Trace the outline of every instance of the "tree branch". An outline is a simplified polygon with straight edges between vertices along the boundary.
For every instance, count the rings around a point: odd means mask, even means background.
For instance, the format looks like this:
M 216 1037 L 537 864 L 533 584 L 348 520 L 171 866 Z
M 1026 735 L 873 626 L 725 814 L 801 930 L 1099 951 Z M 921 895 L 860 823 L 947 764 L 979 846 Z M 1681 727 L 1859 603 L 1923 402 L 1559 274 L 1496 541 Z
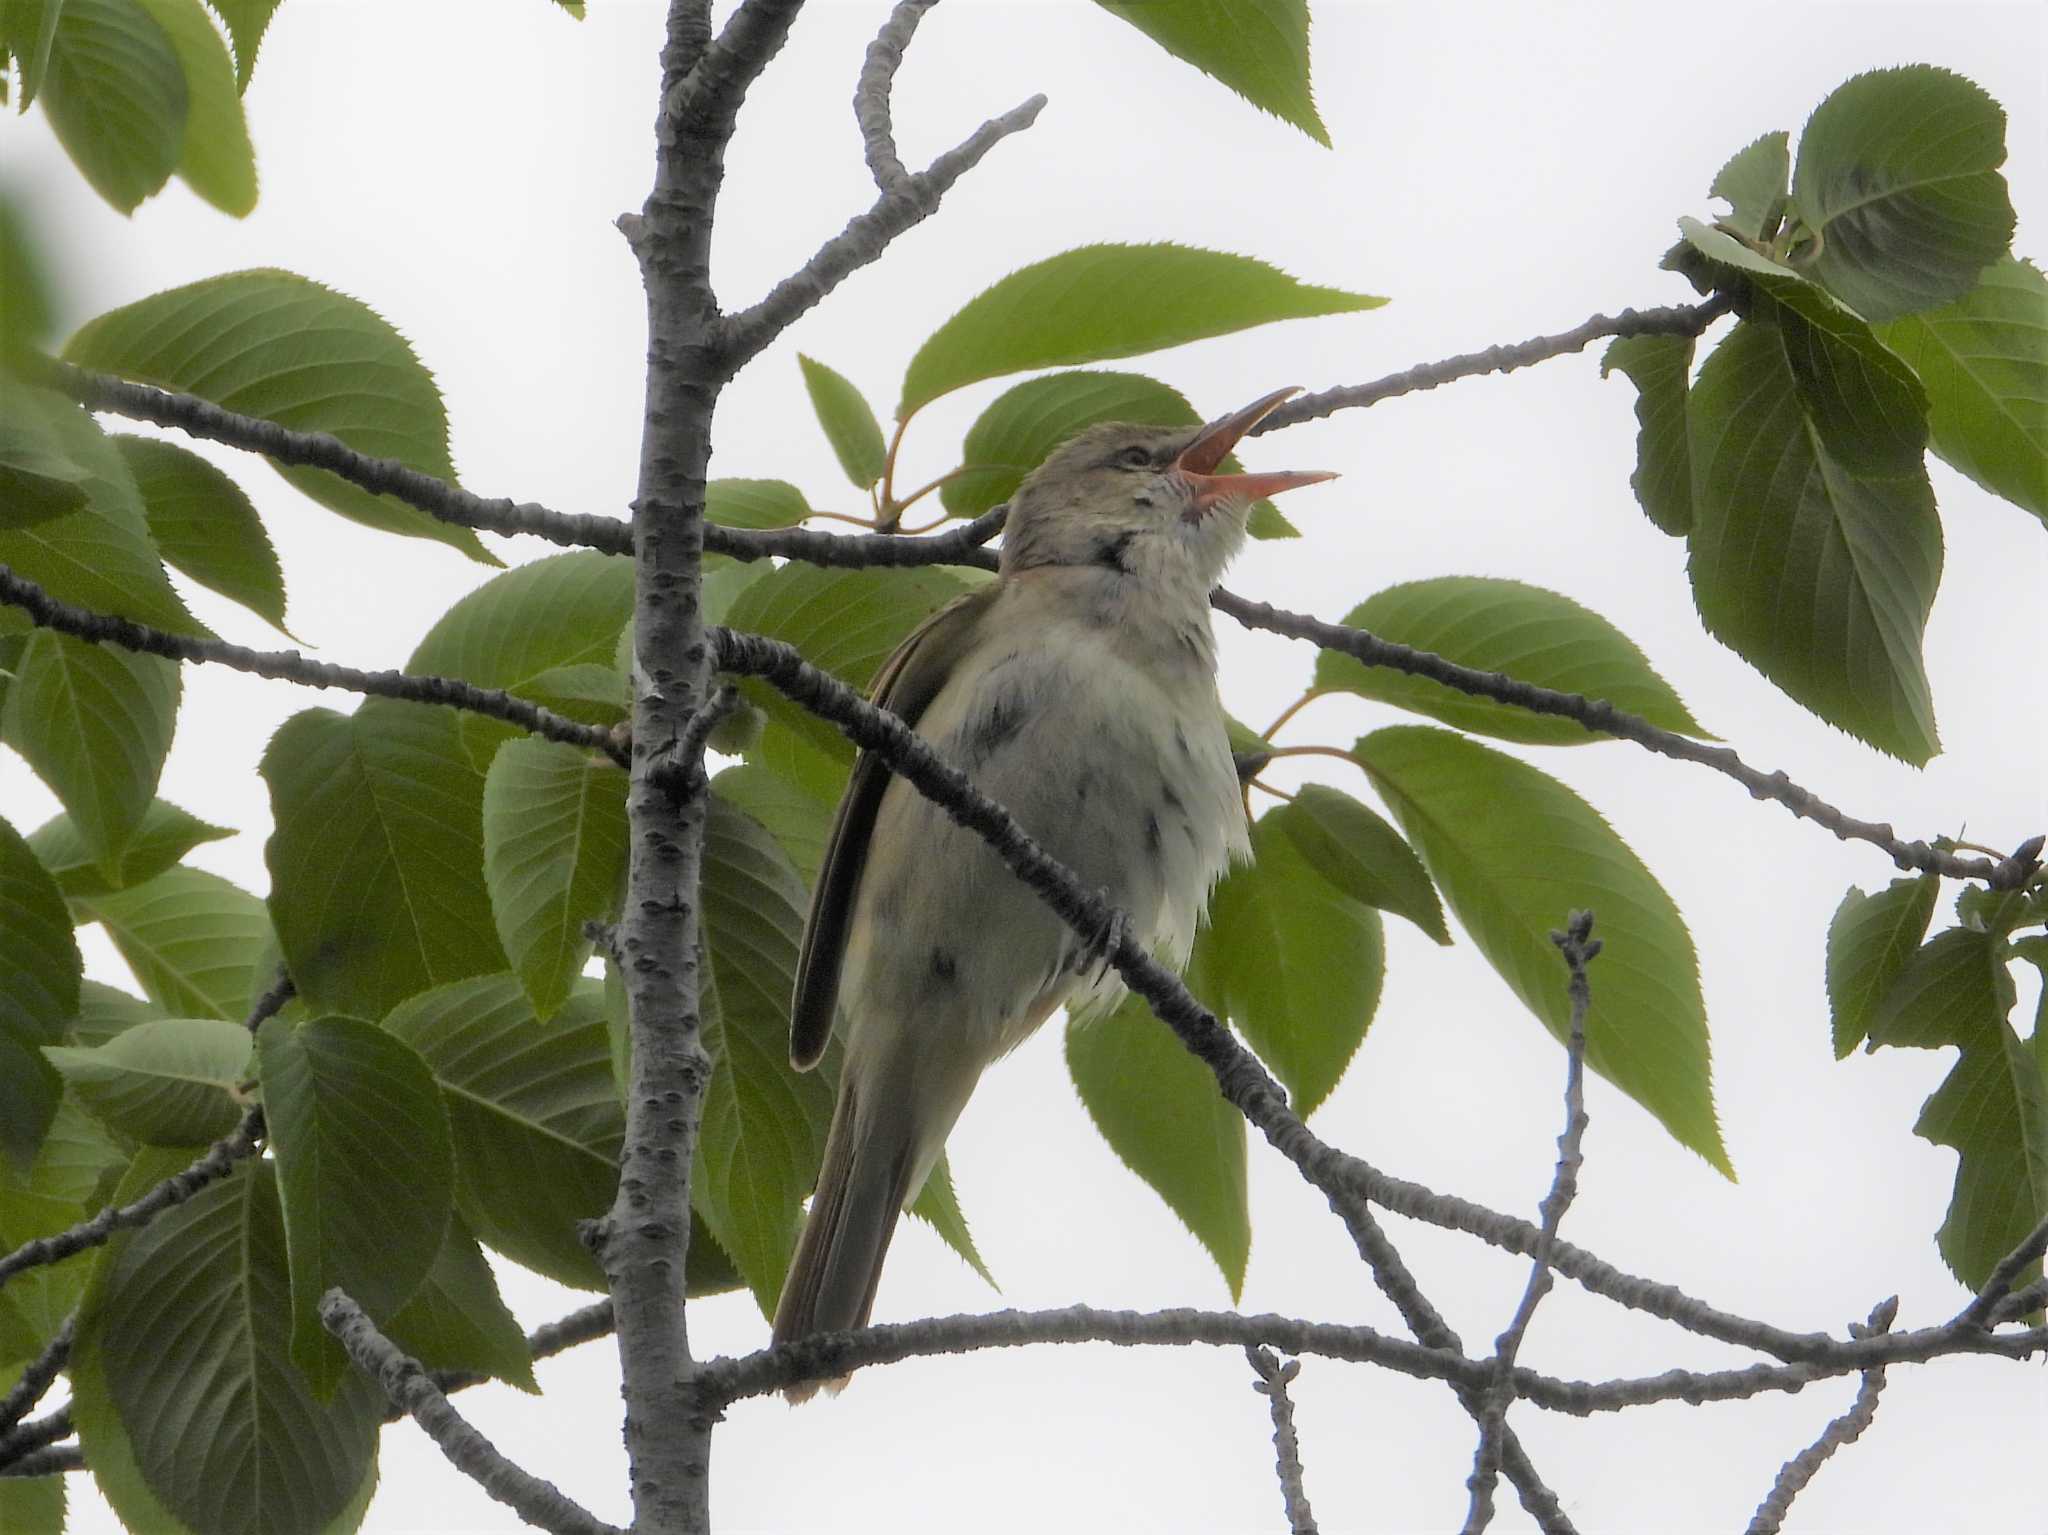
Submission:
M 1956 1320 L 1957 1325 L 1980 1328 L 1990 1324 L 2001 1302 L 2024 1270 L 2048 1253 L 2048 1217 L 2044 1217 L 2028 1235 L 1997 1264 L 1980 1292 Z
M 958 146 L 936 158 L 924 173 L 907 176 L 883 192 L 868 211 L 853 218 L 840 234 L 827 241 L 800 270 L 778 284 L 758 304 L 726 318 L 720 329 L 727 364 L 736 371 L 854 272 L 878 259 L 894 239 L 936 211 L 945 192 L 1003 139 L 1030 126 L 1046 104 L 1045 96 L 1036 94 L 1011 111 L 989 121 Z
M 351 1299 L 339 1289 L 329 1289 L 318 1307 L 323 1326 L 344 1345 L 356 1365 L 379 1382 L 393 1403 L 403 1407 L 437 1445 L 452 1465 L 479 1485 L 490 1497 L 512 1509 L 524 1523 L 555 1535 L 624 1535 L 574 1502 L 551 1483 L 530 1474 L 506 1458 L 451 1405 L 424 1368 L 389 1341 Z
M 1367 407 L 1401 395 L 1428 390 L 1465 378 L 1512 371 L 1581 350 L 1597 339 L 1655 334 L 1697 336 L 1733 306 L 1731 297 L 1719 294 L 1699 304 L 1638 310 L 1625 309 L 1615 316 L 1595 315 L 1571 330 L 1422 364 L 1369 383 L 1302 395 L 1280 407 L 1253 427 L 1248 435 L 1256 436 L 1348 409 Z
M 1386 1368 L 1415 1378 L 1445 1381 L 1463 1390 L 1482 1394 L 1494 1378 L 1493 1363 L 1388 1336 L 1370 1327 L 1320 1323 L 1274 1315 L 1180 1309 L 1143 1313 L 1079 1306 L 1046 1311 L 963 1314 L 819 1335 L 699 1366 L 691 1389 L 698 1411 L 715 1417 L 733 1402 L 904 1360 L 1051 1343 L 1101 1342 L 1130 1346 L 1258 1346 Z M 1739 1400 L 1776 1392 L 1797 1392 L 1816 1381 L 1894 1364 L 1982 1353 L 2017 1359 L 2048 1352 L 2048 1328 L 1996 1337 L 1946 1324 L 1910 1333 L 1834 1340 L 1837 1356 L 1824 1362 L 1749 1367 L 1709 1372 L 1675 1369 L 1653 1376 L 1594 1382 L 1569 1381 L 1517 1366 L 1511 1371 L 1515 1396 L 1547 1410 L 1583 1417 L 1669 1401 L 1701 1402 Z
M 922 17 L 938 0 L 900 0 L 868 48 L 853 99 L 855 115 L 863 137 L 865 158 L 878 189 L 887 194 L 910 177 L 898 157 L 894 140 L 890 98 L 897 69 Z
M 1856 820 L 1790 780 L 1782 771 L 1766 774 L 1747 765 L 1731 748 L 1706 744 L 1655 726 L 1604 701 L 1546 688 L 1455 664 L 1431 653 L 1378 638 L 1365 631 L 1274 608 L 1218 588 L 1211 604 L 1248 628 L 1261 629 L 1351 655 L 1362 662 L 1425 677 L 1470 695 L 1484 697 L 1537 713 L 1572 719 L 1591 732 L 1628 740 L 1656 753 L 1709 767 L 1740 782 L 1755 798 L 1780 802 L 1797 817 L 1814 820 L 1843 840 L 1863 840 L 1884 849 L 1900 868 L 1935 872 L 1957 879 L 1982 879 L 1994 889 L 2018 889 L 2039 867 L 2042 838 L 2031 838 L 2004 861 L 1962 857 L 1921 842 L 1900 841 L 1889 825 Z
M 1747 1535 L 1777 1535 L 1794 1499 L 1835 1452 L 1859 1438 L 1873 1420 L 1886 1379 L 1885 1369 L 1881 1366 L 1866 1370 L 1851 1410 L 1831 1421 L 1815 1443 L 1785 1464 L 1749 1525 Z M 1860 1337 L 1887 1331 L 1898 1312 L 1897 1296 L 1878 1304 L 1863 1327 L 1851 1326 L 1852 1335 Z
M 684 136 L 724 140 L 729 137 L 749 88 L 781 48 L 804 0 L 743 0 L 715 39 L 704 47 L 686 76 L 665 94 L 661 142 L 671 145 Z M 694 5 L 678 4 L 670 12 L 671 35 L 679 24 L 695 28 Z
M 1477 1387 L 1486 1379 L 1486 1365 L 1380 1333 L 1368 1327 L 1319 1323 L 1271 1314 L 1249 1315 L 1184 1308 L 1152 1312 L 1117 1311 L 1079 1305 L 1053 1310 L 953 1315 L 812 1336 L 745 1355 L 712 1361 L 701 1369 L 696 1385 L 701 1410 L 719 1412 L 736 1401 L 770 1394 L 802 1383 L 833 1379 L 858 1369 L 922 1357 L 1054 1343 L 1104 1342 L 1124 1346 L 1269 1346 L 1288 1352 L 1380 1365 L 1417 1378 L 1455 1380 Z
M 1244 1352 L 1258 1378 L 1252 1388 L 1268 1398 L 1274 1433 L 1276 1468 L 1291 1535 L 1319 1535 L 1303 1484 L 1303 1470 L 1293 1418 L 1293 1404 L 1286 1388 L 1300 1372 L 1300 1360 L 1290 1360 L 1283 1364 L 1263 1346 L 1247 1345 Z
M 1584 1101 L 1585 1022 L 1591 1001 L 1586 967 L 1602 948 L 1599 940 L 1592 939 L 1593 913 L 1584 911 L 1571 914 L 1566 931 L 1550 934 L 1568 964 L 1571 1013 L 1565 1093 L 1566 1124 L 1558 1139 L 1559 1154 L 1550 1188 L 1541 1204 L 1542 1225 L 1529 1279 L 1508 1328 L 1497 1339 L 1492 1364 L 1493 1379 L 1485 1394 L 1472 1476 L 1467 1480 L 1470 1496 L 1465 1535 L 1480 1535 L 1490 1522 L 1494 1511 L 1492 1496 L 1500 1462 L 1506 1412 L 1514 1397 L 1513 1368 L 1536 1308 L 1552 1286 L 1550 1261 L 1563 1217 L 1575 1197 L 1585 1129 L 1589 1120 Z
M 22 1423 L 0 1436 L 0 1468 L 12 1465 L 71 1435 L 75 1429 L 69 1406 L 63 1406 L 41 1418 Z
M 507 535 L 529 535 L 562 545 L 624 553 L 630 550 L 630 527 L 620 519 L 562 513 L 536 504 L 478 497 L 456 485 L 392 460 L 358 452 L 331 434 L 291 430 L 267 419 L 235 413 L 196 395 L 176 393 L 52 360 L 42 380 L 91 409 L 182 430 L 189 435 L 262 454 L 284 464 L 325 469 L 369 492 L 389 495 L 446 523 Z
M 9 1434 L 44 1396 L 68 1360 L 76 1329 L 77 1315 L 73 1310 L 37 1357 L 23 1368 L 21 1376 L 0 1399 L 0 1440 Z
M 537 504 L 483 498 L 393 460 L 360 453 L 329 434 L 292 431 L 264 419 L 231 412 L 194 395 L 174 393 L 52 361 L 44 381 L 91 408 L 183 430 L 191 436 L 267 455 L 283 463 L 319 467 L 369 491 L 390 495 L 449 524 L 509 536 L 535 536 L 558 545 L 624 556 L 632 555 L 631 524 L 622 519 L 559 512 Z M 839 535 L 807 529 L 736 529 L 708 523 L 704 529 L 704 549 L 741 560 L 784 557 L 828 567 L 859 568 L 962 564 L 993 570 L 996 558 L 981 547 L 1001 531 L 1005 508 L 999 506 L 975 521 L 929 537 Z
M 546 738 L 601 752 L 624 765 L 624 754 L 608 730 L 571 720 L 502 690 L 482 688 L 455 678 L 388 671 L 373 672 L 312 660 L 295 651 L 262 652 L 218 640 L 177 635 L 113 615 L 100 614 L 59 600 L 34 583 L 0 564 L 0 602 L 25 610 L 35 624 L 92 643 L 108 643 L 133 651 L 199 664 L 216 664 L 258 676 L 323 689 L 332 688 L 426 704 L 438 704 L 503 720 Z
M 163 1181 L 126 1206 L 109 1206 L 94 1216 L 62 1232 L 31 1240 L 0 1259 L 0 1286 L 19 1273 L 35 1267 L 52 1264 L 106 1242 L 118 1230 L 143 1227 L 159 1213 L 186 1200 L 205 1187 L 228 1175 L 238 1162 L 256 1153 L 264 1126 L 261 1109 L 251 1109 L 234 1132 L 219 1141 L 185 1170 Z

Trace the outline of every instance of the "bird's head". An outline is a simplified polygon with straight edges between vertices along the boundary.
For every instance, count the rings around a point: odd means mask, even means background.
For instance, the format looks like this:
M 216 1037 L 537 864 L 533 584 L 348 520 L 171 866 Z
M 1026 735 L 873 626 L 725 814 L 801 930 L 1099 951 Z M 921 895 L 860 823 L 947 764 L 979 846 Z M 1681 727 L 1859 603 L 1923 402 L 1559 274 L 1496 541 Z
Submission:
M 1244 538 L 1246 513 L 1255 500 L 1336 477 L 1326 472 L 1216 473 L 1220 464 L 1247 431 L 1298 390 L 1291 387 L 1270 393 L 1247 407 L 1199 427 L 1164 428 L 1106 422 L 1080 432 L 1057 449 L 1024 483 L 1012 498 L 1005 528 L 1002 564 L 1005 573 L 1046 565 L 1103 566 L 1140 578 L 1191 577 L 1203 593 L 1217 581 Z

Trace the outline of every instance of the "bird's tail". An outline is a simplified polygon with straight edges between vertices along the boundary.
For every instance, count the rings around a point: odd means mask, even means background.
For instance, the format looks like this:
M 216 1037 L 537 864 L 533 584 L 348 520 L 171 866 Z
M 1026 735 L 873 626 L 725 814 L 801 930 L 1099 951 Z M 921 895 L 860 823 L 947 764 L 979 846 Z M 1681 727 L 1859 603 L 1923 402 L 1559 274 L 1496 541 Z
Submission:
M 863 1327 L 870 1315 L 886 1253 L 909 1188 L 915 1155 L 906 1114 L 867 1116 L 866 1124 L 851 1071 L 843 1074 L 814 1199 L 782 1290 L 773 1324 L 773 1340 L 777 1345 L 821 1333 Z M 785 1394 L 793 1404 L 814 1395 L 816 1385 L 792 1386 Z M 845 1377 L 829 1384 L 835 1392 L 845 1384 Z

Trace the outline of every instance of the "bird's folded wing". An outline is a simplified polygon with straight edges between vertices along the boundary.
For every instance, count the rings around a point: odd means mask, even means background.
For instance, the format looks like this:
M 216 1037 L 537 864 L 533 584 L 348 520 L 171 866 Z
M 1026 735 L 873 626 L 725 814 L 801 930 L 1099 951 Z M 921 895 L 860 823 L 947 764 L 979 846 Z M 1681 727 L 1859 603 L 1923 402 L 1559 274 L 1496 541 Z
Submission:
M 849 925 L 882 796 L 892 776 L 883 760 L 865 751 L 858 758 L 831 829 L 812 900 L 798 962 L 791 1018 L 791 1061 L 798 1070 L 810 1069 L 822 1055 L 830 1038 Z M 992 582 L 942 608 L 904 640 L 879 671 L 872 687 L 872 700 L 914 726 L 971 650 L 985 615 L 1000 588 Z

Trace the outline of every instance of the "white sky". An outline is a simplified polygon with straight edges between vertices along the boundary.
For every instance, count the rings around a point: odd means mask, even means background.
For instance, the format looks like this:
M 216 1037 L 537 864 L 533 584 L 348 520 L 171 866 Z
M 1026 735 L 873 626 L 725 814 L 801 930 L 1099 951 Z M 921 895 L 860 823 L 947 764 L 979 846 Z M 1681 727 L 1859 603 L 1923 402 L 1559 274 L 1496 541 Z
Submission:
M 733 385 L 719 413 L 714 472 L 792 478 L 824 506 L 856 506 L 803 400 L 797 347 L 847 373 L 886 411 L 916 344 L 969 297 L 1014 267 L 1083 242 L 1168 238 L 1262 256 L 1302 278 L 1392 296 L 1385 310 L 1204 342 L 1143 363 L 1213 413 L 1283 383 L 1323 388 L 1691 293 L 1653 264 L 1724 158 L 1766 129 L 1797 129 L 1826 91 L 1860 69 L 1925 60 L 1964 72 L 2007 106 L 2020 253 L 2043 256 L 2043 11 L 2026 6 L 1318 6 L 1313 68 L 1334 154 L 1252 110 L 1086 3 L 952 3 L 928 18 L 898 82 L 899 143 L 913 168 L 1036 90 L 1052 98 L 1036 129 L 1006 143 L 882 264 L 853 278 Z M 282 265 L 369 301 L 410 336 L 444 388 L 467 485 L 578 512 L 622 513 L 635 479 L 643 329 L 638 275 L 610 220 L 645 196 L 660 6 L 595 0 L 580 27 L 545 5 L 294 0 L 276 18 L 247 99 L 265 190 L 256 215 L 237 224 L 175 187 L 125 222 L 85 193 L 36 113 L 0 126 L 7 175 L 40 197 L 77 317 L 225 269 Z M 1631 390 L 1597 378 L 1597 352 L 1303 426 L 1248 457 L 1346 475 L 1286 503 L 1307 540 L 1252 548 L 1230 577 L 1239 590 L 1332 618 L 1386 583 L 1455 572 L 1517 577 L 1566 592 L 1618 622 L 1713 731 L 1862 816 L 2009 845 L 2048 824 L 2048 755 L 2037 697 L 2042 528 L 1935 464 L 1948 561 L 1926 642 L 1945 754 L 1923 773 L 1895 764 L 1803 714 L 1697 627 L 1677 545 L 1633 506 Z M 1615 744 L 1523 753 L 1599 805 L 1663 881 L 1693 925 L 1713 1028 L 1717 1104 L 1741 1184 L 1728 1184 L 1597 1079 L 1583 1188 L 1565 1234 L 1615 1263 L 1784 1326 L 1838 1330 L 1896 1290 L 1902 1328 L 1946 1319 L 1966 1298 L 1932 1251 L 1955 1161 L 1909 1132 L 1951 1055 L 1899 1050 L 1833 1063 L 1822 986 L 1822 934 L 1845 887 L 1881 888 L 1892 869 L 1706 772 Z M 715 1441 L 714 1512 L 720 1530 L 1269 1530 L 1282 1527 L 1265 1408 L 1238 1353 L 1081 1347 L 870 1369 L 836 1402 L 739 1405 Z M 1004 1292 L 998 1301 L 919 1224 L 898 1235 L 876 1319 L 988 1307 L 1229 1305 L 1208 1258 L 1094 1134 L 1066 1081 L 1055 1028 L 991 1075 L 950 1143 L 960 1196 Z M 1388 986 L 1370 1037 L 1315 1128 L 1395 1173 L 1531 1216 L 1551 1173 L 1564 1056 L 1464 942 L 1442 951 L 1390 920 Z M 1969 1360 L 1895 1369 L 1878 1421 L 1795 1505 L 1798 1530 L 2036 1529 L 2048 1393 L 2040 1367 Z M 1510 1419 L 1583 1532 L 1739 1529 L 1778 1470 L 1854 1393 L 1846 1380 L 1744 1404 L 1659 1407 L 1579 1422 L 1518 1405 Z M 847 101 L 882 2 L 812 4 L 750 103 L 731 154 L 714 274 L 729 308 L 750 302 L 873 198 Z M 1295 1387 L 1310 1496 L 1325 1531 L 1446 1530 L 1462 1519 L 1474 1429 L 1444 1388 L 1311 1358 Z M 488 574 L 437 545 L 396 542 L 329 517 L 250 460 L 211 450 L 257 498 L 283 556 L 295 633 L 322 658 L 394 666 L 447 604 Z M 336 698 L 194 669 L 163 795 L 244 833 L 192 859 L 259 890 L 268 816 L 254 760 L 287 713 Z M 543 1401 L 489 1386 L 459 1400 L 502 1448 L 609 1519 L 627 1519 L 613 1352 L 603 1343 L 542 1365 Z M 1318 1196 L 1253 1144 L 1254 1245 L 1243 1307 L 1400 1329 Z M 1749 1361 L 1562 1284 L 1540 1311 L 1522 1361 L 1574 1379 Z M 407 1426 L 387 1434 L 373 1532 L 502 1530 L 510 1521 Z M 1462 1237 L 1390 1222 L 1425 1287 L 1476 1351 L 1506 1324 L 1527 1269 Z M 1221 621 L 1226 703 L 1262 722 L 1301 687 L 1313 652 Z M 904 449 L 908 484 L 939 473 L 994 382 L 925 411 Z M 756 1348 L 767 1328 L 747 1297 L 691 1308 L 699 1353 Z M 1289 738 L 1346 742 L 1389 711 L 1325 700 Z M 0 760 L 0 807 L 26 829 L 55 805 L 13 757 Z M 507 1297 L 530 1326 L 587 1300 L 506 1269 Z M 263 647 L 286 642 L 204 592 L 193 604 L 224 636 Z M 72 1479 L 75 1530 L 114 1528 L 86 1479 Z M 1529 1527 L 1504 1484 L 1497 1530 Z M 126 980 L 94 933 L 92 973 Z

